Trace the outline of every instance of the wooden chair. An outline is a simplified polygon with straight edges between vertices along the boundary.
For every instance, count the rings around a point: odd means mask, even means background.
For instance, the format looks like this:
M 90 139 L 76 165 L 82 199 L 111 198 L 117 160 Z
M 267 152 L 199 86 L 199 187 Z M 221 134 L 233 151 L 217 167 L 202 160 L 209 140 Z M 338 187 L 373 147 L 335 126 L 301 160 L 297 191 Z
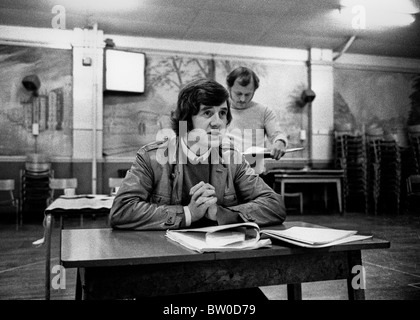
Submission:
M 15 207 L 16 221 L 16 229 L 17 231 L 22 222 L 22 220 L 20 216 L 20 212 L 19 199 L 14 197 L 13 190 L 14 192 L 15 186 L 15 180 L 13 179 L 3 179 L 1 180 L 0 181 L 0 191 L 8 193 L 7 194 L 7 199 L 0 199 L 0 206 L 8 206 Z
M 114 178 L 110 177 L 108 181 L 109 191 L 111 195 L 116 194 L 116 193 L 122 182 L 124 178 Z
M 49 183 L 50 192 L 49 196 L 47 200 L 47 206 L 49 206 L 59 195 L 58 196 L 58 191 L 62 191 L 59 193 L 64 194 L 69 193 L 75 195 L 78 184 L 78 182 L 77 178 L 50 178 Z M 81 213 L 80 218 L 80 225 L 83 226 L 83 216 Z M 63 219 L 62 221 L 62 216 L 60 216 L 60 227 L 62 227 Z

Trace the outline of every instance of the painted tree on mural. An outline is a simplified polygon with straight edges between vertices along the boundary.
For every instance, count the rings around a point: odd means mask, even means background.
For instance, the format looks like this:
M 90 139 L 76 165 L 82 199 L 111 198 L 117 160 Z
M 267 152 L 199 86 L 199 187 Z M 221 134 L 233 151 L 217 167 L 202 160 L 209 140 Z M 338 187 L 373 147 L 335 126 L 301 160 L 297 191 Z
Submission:
M 347 127 L 356 128 L 356 120 L 354 116 L 350 107 L 342 95 L 338 91 L 334 91 L 334 123 L 335 127 L 339 132 L 343 128 L 349 128 Z
M 201 77 L 203 77 L 211 79 L 215 79 L 215 64 L 214 59 L 202 60 L 201 61 L 198 59 L 192 59 L 192 63 L 193 62 L 198 66 L 201 73 L 202 74 Z M 197 77 L 200 77 L 200 74 L 197 73 Z M 207 65 L 207 66 L 205 65 L 206 63 Z M 203 64 L 204 62 L 204 66 Z
M 167 59 L 160 59 L 158 63 L 152 66 L 148 69 L 149 85 L 151 87 L 162 87 L 166 86 L 170 88 L 179 90 L 181 88 L 187 83 L 193 79 L 205 77 L 208 78 L 214 78 L 215 70 L 214 60 L 210 59 L 205 59 L 189 58 L 176 56 L 172 56 Z

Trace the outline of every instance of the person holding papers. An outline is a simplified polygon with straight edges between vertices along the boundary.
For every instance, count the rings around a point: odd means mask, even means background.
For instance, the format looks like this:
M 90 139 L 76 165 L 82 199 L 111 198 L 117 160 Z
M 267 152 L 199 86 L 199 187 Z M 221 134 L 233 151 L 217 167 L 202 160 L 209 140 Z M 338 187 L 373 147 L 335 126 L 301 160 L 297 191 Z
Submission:
M 110 225 L 114 228 L 144 230 L 162 230 L 230 224 L 242 222 L 254 222 L 261 226 L 265 226 L 282 223 L 286 217 L 285 207 L 281 196 L 272 190 L 249 165 L 225 133 L 232 119 L 229 94 L 223 86 L 214 80 L 206 79 L 199 79 L 188 84 L 179 92 L 176 110 L 172 114 L 172 128 L 175 132 L 175 136 L 146 145 L 137 152 L 137 156 L 121 185 L 113 203 L 110 214 Z
M 254 94 L 259 87 L 259 78 L 254 71 L 246 67 L 238 67 L 229 73 L 226 78 L 226 83 L 229 90 L 232 107 L 233 120 L 228 129 L 229 135 L 233 138 L 235 145 L 242 152 L 246 152 L 253 148 L 265 149 L 265 136 L 271 145 L 271 157 L 277 161 L 285 154 L 288 141 L 287 136 L 280 130 L 278 120 L 274 111 L 269 107 L 253 101 Z M 254 166 L 254 170 L 259 174 L 264 173 L 264 161 L 263 157 L 256 157 L 251 165 Z

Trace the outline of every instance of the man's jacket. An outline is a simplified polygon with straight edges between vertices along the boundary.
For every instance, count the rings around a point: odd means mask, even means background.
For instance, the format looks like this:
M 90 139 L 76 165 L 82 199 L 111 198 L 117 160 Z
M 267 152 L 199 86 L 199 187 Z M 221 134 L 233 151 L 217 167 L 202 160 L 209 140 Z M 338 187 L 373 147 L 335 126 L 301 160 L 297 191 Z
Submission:
M 183 152 L 178 150 L 178 139 L 174 137 L 165 141 L 152 143 L 141 148 L 137 153 L 136 158 L 122 183 L 114 200 L 110 215 L 110 225 L 114 228 L 118 228 L 142 230 L 159 230 L 176 229 L 185 227 L 185 217 L 183 207 L 181 203 L 183 180 Z M 243 158 L 241 154 L 230 145 L 222 144 L 215 153 L 217 159 L 212 158 L 211 177 L 210 181 L 215 188 L 217 199 L 217 221 L 218 225 L 250 221 L 262 226 L 282 223 L 286 216 L 284 203 L 280 195 L 275 192 L 260 178 Z

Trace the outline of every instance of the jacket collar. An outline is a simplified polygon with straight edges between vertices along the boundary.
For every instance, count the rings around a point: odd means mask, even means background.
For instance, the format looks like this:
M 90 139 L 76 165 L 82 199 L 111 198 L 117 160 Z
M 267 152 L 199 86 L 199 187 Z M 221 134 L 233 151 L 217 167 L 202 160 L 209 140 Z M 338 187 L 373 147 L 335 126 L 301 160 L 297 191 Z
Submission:
M 183 138 L 179 138 L 179 143 L 181 147 L 179 151 L 185 154 L 190 162 L 194 164 L 197 163 L 202 163 L 208 160 L 209 157 L 211 153 L 211 149 L 207 150 L 203 155 L 198 156 L 191 151 L 186 144 Z
M 167 148 L 168 154 L 168 159 L 170 164 L 187 164 L 187 154 L 182 151 L 182 143 L 179 138 L 174 136 L 168 140 Z M 230 151 L 232 151 L 231 146 L 227 143 L 222 143 L 218 149 L 216 153 L 214 149 L 210 149 L 206 157 L 211 157 L 211 163 L 216 164 L 220 164 L 224 165 L 225 163 L 229 163 Z

